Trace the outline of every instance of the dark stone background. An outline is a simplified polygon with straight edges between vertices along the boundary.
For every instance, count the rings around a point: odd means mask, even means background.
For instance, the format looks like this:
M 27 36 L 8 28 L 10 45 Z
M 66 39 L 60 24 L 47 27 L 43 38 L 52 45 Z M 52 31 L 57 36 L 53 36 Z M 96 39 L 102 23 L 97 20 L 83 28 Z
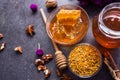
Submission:
M 45 25 L 42 19 L 41 15 L 39 11 L 35 14 L 33 14 L 29 7 L 30 4 L 32 3 L 36 3 L 38 6 L 38 8 L 43 8 L 47 16 L 51 10 L 48 10 L 45 6 L 45 0 L 0 0 L 0 33 L 3 33 L 4 37 L 1 41 L 0 39 L 0 45 L 4 40 L 7 43 L 4 51 L 0 52 L 0 80 L 44 80 L 44 76 L 43 72 L 38 72 L 34 64 L 34 60 L 37 58 L 39 58 L 35 55 L 35 51 L 37 48 L 37 43 L 39 42 L 41 43 L 41 47 L 44 51 L 45 54 L 50 53 L 54 54 L 54 49 L 50 39 L 49 38 L 46 33 L 45 29 Z M 102 8 L 90 5 L 91 6 L 83 7 L 88 13 L 90 17 L 90 26 L 89 30 L 87 34 L 84 38 L 80 43 L 85 42 L 89 43 L 97 47 L 101 46 L 95 41 L 95 40 L 92 34 L 92 29 L 91 31 L 93 15 L 94 17 Z M 113 80 L 106 65 L 103 63 L 102 67 L 99 73 L 93 77 L 89 79 L 82 79 L 78 77 L 73 75 L 68 69 L 63 72 L 70 74 L 68 75 L 72 76 L 75 80 Z M 46 80 L 59 80 L 59 79 L 56 74 L 55 69 L 56 71 L 55 59 L 53 59 L 50 63 L 46 64 L 47 66 L 52 72 L 51 76 Z M 111 53 L 115 60 L 118 66 L 120 67 L 120 48 L 116 48 L 118 49 L 113 49 L 112 48 Z M 35 29 L 36 34 L 32 37 L 27 36 L 25 32 L 26 26 L 30 24 L 33 24 Z M 58 2 L 58 6 L 62 5 L 63 4 L 72 4 L 81 5 L 76 1 L 78 0 L 57 0 Z M 67 58 L 70 51 L 75 45 L 74 45 L 70 47 L 66 47 L 59 45 L 58 44 L 60 51 L 61 49 Z M 15 51 L 14 53 L 14 48 L 19 45 L 23 47 L 24 51 L 22 55 L 18 54 Z

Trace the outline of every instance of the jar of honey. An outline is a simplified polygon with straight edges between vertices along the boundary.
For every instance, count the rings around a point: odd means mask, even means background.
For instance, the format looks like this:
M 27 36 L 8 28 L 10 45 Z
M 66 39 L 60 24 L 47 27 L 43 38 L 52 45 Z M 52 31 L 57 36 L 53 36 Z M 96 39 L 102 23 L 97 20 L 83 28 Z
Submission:
M 115 48 L 120 47 L 120 2 L 118 2 L 110 4 L 103 8 L 103 9 L 98 16 L 95 16 L 93 20 L 92 31 L 95 38 L 98 43 L 104 47 L 109 48 Z

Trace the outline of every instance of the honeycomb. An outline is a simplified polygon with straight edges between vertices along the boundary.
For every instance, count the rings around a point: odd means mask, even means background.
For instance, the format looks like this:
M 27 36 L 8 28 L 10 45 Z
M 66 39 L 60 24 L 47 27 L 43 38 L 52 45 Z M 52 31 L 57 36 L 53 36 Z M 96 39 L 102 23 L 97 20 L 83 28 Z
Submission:
M 67 10 L 61 9 L 56 16 L 57 18 L 57 22 L 58 20 L 59 24 L 69 26 L 74 26 L 78 21 L 81 15 L 81 10 Z

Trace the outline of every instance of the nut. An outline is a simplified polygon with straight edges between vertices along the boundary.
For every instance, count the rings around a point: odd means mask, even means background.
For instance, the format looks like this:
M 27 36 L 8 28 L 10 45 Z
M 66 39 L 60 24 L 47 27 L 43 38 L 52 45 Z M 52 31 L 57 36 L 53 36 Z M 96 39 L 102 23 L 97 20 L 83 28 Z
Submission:
M 32 25 L 28 25 L 26 29 L 26 33 L 31 36 L 33 36 L 35 32 L 33 26 Z
M 35 60 L 35 64 L 36 66 L 43 65 L 44 65 L 44 60 L 38 59 Z
M 45 78 L 47 78 L 51 75 L 51 71 L 49 69 L 45 69 L 47 70 L 44 70 Z
M 5 47 L 6 43 L 7 42 L 3 42 L 0 47 L 0 51 L 3 51 Z
M 46 7 L 48 8 L 52 7 L 56 7 L 57 5 L 57 1 L 55 0 L 47 0 L 46 3 Z
M 15 48 L 14 51 L 18 52 L 22 54 L 23 52 L 23 50 L 21 46 L 19 46 Z
M 3 38 L 3 34 L 1 32 L 0 34 L 0 39 L 2 39 Z
M 48 61 L 52 59 L 53 59 L 53 55 L 51 54 L 45 54 L 47 55 L 43 55 L 42 58 L 44 61 Z
M 38 65 L 37 69 L 38 71 L 45 70 L 48 68 L 44 65 Z

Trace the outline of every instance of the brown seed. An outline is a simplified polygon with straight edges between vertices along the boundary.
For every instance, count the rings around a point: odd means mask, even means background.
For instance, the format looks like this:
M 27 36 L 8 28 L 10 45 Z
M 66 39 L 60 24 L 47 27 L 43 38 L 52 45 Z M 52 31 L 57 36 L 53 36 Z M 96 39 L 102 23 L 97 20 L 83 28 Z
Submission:
M 3 51 L 5 47 L 6 43 L 7 42 L 3 42 L 0 47 L 0 51 Z
M 26 33 L 30 35 L 31 36 L 33 36 L 35 32 L 33 26 L 32 25 L 28 25 L 26 29 Z
M 1 32 L 0 34 L 0 39 L 2 39 L 3 38 L 3 34 Z
M 20 46 L 17 47 L 13 50 L 17 52 L 18 52 L 22 54 L 23 52 L 23 48 Z
M 44 65 L 44 60 L 38 59 L 35 60 L 35 64 L 36 66 L 43 65 Z

